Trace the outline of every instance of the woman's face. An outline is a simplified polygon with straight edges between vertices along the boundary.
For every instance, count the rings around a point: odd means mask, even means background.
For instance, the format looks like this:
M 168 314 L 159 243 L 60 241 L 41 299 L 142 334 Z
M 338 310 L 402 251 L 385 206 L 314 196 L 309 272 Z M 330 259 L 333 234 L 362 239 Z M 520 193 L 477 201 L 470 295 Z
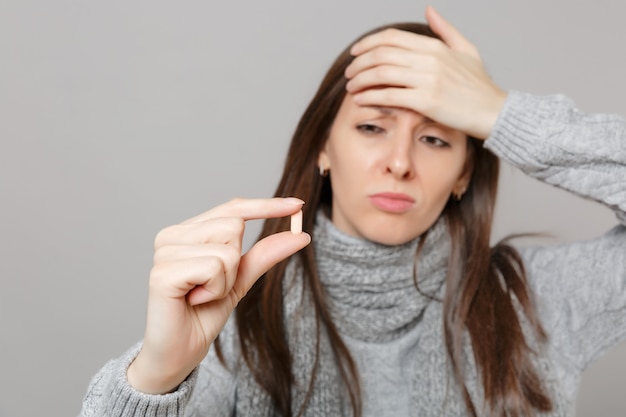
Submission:
M 354 103 L 351 95 L 347 94 L 332 125 L 330 135 L 318 159 L 319 166 L 329 170 L 332 190 L 332 220 L 338 229 L 348 234 L 384 244 L 395 245 L 407 242 L 419 236 L 437 220 L 452 192 L 464 191 L 471 175 L 464 170 L 467 153 L 467 140 L 465 134 L 438 124 L 410 110 L 395 108 L 360 106 Z

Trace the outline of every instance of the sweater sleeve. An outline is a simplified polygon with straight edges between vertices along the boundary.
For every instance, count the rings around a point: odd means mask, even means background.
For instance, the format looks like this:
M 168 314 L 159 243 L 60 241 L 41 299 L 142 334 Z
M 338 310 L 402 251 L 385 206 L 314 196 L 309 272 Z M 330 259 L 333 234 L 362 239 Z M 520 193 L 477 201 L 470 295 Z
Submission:
M 164 395 L 148 395 L 134 389 L 128 382 L 126 376 L 126 370 L 141 348 L 140 342 L 126 352 L 119 358 L 109 361 L 92 379 L 83 401 L 80 417 L 99 417 L 110 416 L 129 417 L 133 416 L 156 417 L 170 417 L 181 416 L 192 392 L 197 375 L 197 369 L 181 384 L 175 392 Z
M 604 235 L 592 240 L 549 247 L 534 247 L 520 250 L 526 266 L 529 281 L 537 296 L 539 312 L 550 339 L 550 346 L 572 367 L 581 370 L 610 347 L 626 338 L 626 121 L 619 116 L 602 114 L 585 114 L 576 109 L 569 98 L 561 96 L 537 96 L 511 91 L 491 136 L 484 144 L 488 149 L 534 178 L 605 205 L 614 211 L 621 223 Z
M 615 211 L 622 223 L 626 223 L 625 213 L 626 209 L 626 122 L 621 116 L 602 114 L 585 114 L 576 109 L 571 101 L 563 96 L 537 96 L 511 91 L 490 138 L 485 142 L 485 146 L 497 155 L 536 179 L 604 204 Z
M 231 416 L 234 408 L 235 394 L 235 380 L 233 373 L 235 362 L 234 342 L 231 337 L 233 330 L 228 324 L 220 336 L 225 357 L 230 365 L 225 368 L 218 359 L 213 345 L 203 361 L 181 385 L 174 392 L 162 395 L 149 395 L 136 390 L 129 384 L 126 375 L 127 368 L 139 352 L 141 343 L 135 345 L 119 358 L 109 361 L 92 379 L 83 401 L 80 417 L 195 417 L 211 415 L 217 417 Z

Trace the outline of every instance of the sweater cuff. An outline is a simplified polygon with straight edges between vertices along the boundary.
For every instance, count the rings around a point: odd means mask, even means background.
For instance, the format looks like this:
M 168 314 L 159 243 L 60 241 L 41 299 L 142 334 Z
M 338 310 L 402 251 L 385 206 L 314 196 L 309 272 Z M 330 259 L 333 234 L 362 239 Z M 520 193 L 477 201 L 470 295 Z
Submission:
M 139 352 L 142 344 L 137 344 L 127 352 L 118 362 L 112 378 L 110 389 L 111 399 L 106 415 L 128 417 L 132 416 L 153 417 L 164 417 L 183 416 L 185 406 L 193 390 L 197 376 L 197 367 L 177 389 L 171 393 L 160 395 L 145 394 L 132 387 L 128 382 L 126 374 L 128 368 Z
M 569 117 L 568 113 L 572 106 L 571 100 L 563 95 L 538 96 L 516 91 L 510 91 L 492 132 L 483 145 L 499 157 L 530 174 L 545 169 L 554 159 L 554 154 L 560 152 L 558 145 L 550 142 L 547 138 L 559 132 L 563 126 L 563 121 Z

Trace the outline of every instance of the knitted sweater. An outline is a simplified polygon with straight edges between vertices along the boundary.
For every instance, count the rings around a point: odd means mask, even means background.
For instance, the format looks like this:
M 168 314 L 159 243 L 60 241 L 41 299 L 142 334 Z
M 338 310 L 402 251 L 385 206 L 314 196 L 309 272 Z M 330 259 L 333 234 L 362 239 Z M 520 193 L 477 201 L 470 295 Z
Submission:
M 622 224 L 597 239 L 552 247 L 535 247 L 521 250 L 530 283 L 537 296 L 540 319 L 549 336 L 548 344 L 540 353 L 538 365 L 554 404 L 553 416 L 573 416 L 576 393 L 582 372 L 588 364 L 613 345 L 626 338 L 626 123 L 621 117 L 606 115 L 585 115 L 576 110 L 570 100 L 560 96 L 539 97 L 511 91 L 486 147 L 496 154 L 535 178 L 606 205 L 615 211 Z M 362 382 L 364 416 L 454 416 L 463 415 L 463 403 L 457 392 L 450 390 L 441 327 L 441 303 L 411 293 L 412 275 L 407 272 L 408 261 L 415 252 L 416 241 L 392 248 L 344 235 L 326 219 L 320 216 L 313 235 L 321 278 L 329 295 L 333 317 L 358 366 Z M 111 361 L 93 378 L 83 403 L 82 416 L 199 416 L 266 415 L 268 402 L 261 399 L 248 370 L 239 365 L 236 332 L 232 319 L 221 333 L 224 352 L 229 363 L 228 369 L 221 366 L 212 348 L 205 360 L 175 392 L 165 395 L 147 395 L 136 391 L 126 382 L 125 371 L 141 346 L 136 345 L 118 359 Z M 418 270 L 427 273 L 419 288 L 426 293 L 441 294 L 447 246 L 441 220 L 435 227 Z M 335 415 L 345 413 L 345 404 L 322 392 L 309 415 Z M 307 302 L 286 292 L 287 316 L 306 320 L 297 310 Z M 474 400 L 480 405 L 481 387 L 475 372 L 467 375 L 467 385 Z M 294 344 L 296 363 L 300 357 L 305 375 L 307 350 Z M 299 321 L 287 322 L 291 337 L 307 340 L 298 332 Z M 296 273 L 293 288 L 299 286 Z

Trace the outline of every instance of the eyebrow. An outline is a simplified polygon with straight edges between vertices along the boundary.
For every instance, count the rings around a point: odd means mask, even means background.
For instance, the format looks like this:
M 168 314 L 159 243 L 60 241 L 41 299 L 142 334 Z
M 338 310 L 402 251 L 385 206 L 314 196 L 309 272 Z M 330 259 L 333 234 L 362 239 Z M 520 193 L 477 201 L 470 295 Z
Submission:
M 369 108 L 377 111 L 383 115 L 386 116 L 391 116 L 395 113 L 397 112 L 398 108 L 381 106 L 369 105 L 364 105 L 363 108 Z M 423 123 L 430 124 L 438 124 L 435 121 L 427 117 L 422 115 L 423 119 Z

